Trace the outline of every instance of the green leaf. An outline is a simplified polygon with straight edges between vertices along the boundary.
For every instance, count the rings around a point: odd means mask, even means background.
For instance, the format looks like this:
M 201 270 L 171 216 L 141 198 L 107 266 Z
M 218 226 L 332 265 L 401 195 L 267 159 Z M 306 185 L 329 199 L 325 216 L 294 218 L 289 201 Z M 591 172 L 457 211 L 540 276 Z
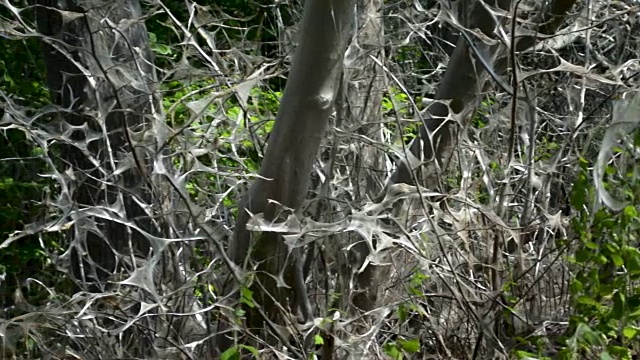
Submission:
M 260 355 L 257 349 L 251 346 L 245 345 L 239 345 L 239 347 L 250 352 L 256 359 L 260 359 Z
M 640 274 L 640 252 L 638 249 L 630 247 L 625 247 L 623 251 L 623 257 L 625 260 L 625 265 L 630 274 L 633 275 Z
M 585 203 L 588 201 L 588 179 L 585 171 L 582 171 L 577 177 L 574 182 L 574 185 L 571 192 L 570 197 L 570 205 L 574 208 L 580 211 Z M 586 164 L 581 165 L 586 168 Z
M 246 287 L 242 287 L 241 290 L 241 302 L 251 308 L 255 308 L 255 303 L 252 296 L 253 295 L 253 291 Z
M 631 353 L 629 349 L 624 347 L 613 345 L 608 345 L 607 348 L 606 352 L 611 354 L 615 359 L 630 360 L 631 360 Z
M 570 346 L 576 347 L 578 343 L 583 342 L 589 345 L 595 345 L 599 346 L 603 345 L 602 333 L 592 330 L 586 323 L 579 323 L 576 328 L 575 334 L 571 338 L 567 340 L 567 344 Z
M 601 307 L 601 304 L 599 302 L 592 298 L 588 296 L 580 296 L 579 298 L 578 296 L 577 302 L 580 304 L 593 306 L 599 308 Z
M 639 307 L 629 314 L 629 316 L 632 320 L 633 319 L 640 317 L 640 307 Z
M 584 288 L 584 286 L 582 282 L 576 279 L 574 279 L 571 283 L 570 288 L 571 290 L 574 294 L 577 293 L 581 292 Z
M 389 342 L 391 343 L 386 343 L 383 348 L 384 348 L 385 355 L 386 354 L 394 360 L 402 360 L 403 356 L 401 351 L 395 342 Z
M 585 247 L 591 250 L 597 250 L 598 248 L 598 244 L 592 241 L 586 240 L 584 243 Z
M 617 319 L 619 319 L 623 317 L 625 313 L 626 305 L 626 298 L 625 296 L 622 292 L 618 291 L 613 295 L 613 303 L 612 316 L 613 316 Z
M 620 267 L 620 266 L 624 265 L 624 261 L 622 257 L 619 254 L 615 253 L 613 254 L 611 254 L 610 257 L 616 267 Z
M 608 351 L 605 351 L 600 354 L 600 359 L 603 360 L 615 360 L 609 353 Z
M 520 350 L 516 351 L 516 353 L 517 359 L 536 359 L 538 356 L 535 354 Z
M 222 353 L 220 359 L 223 360 L 239 360 L 240 358 L 240 354 L 238 350 L 238 347 L 234 346 L 233 346 Z
M 164 55 L 168 55 L 172 53 L 172 51 L 170 47 L 166 45 L 162 44 L 156 44 L 153 49 L 154 50 L 160 54 Z
M 324 341 L 321 335 L 315 335 L 314 338 L 314 344 L 317 345 L 324 345 Z
M 588 261 L 591 257 L 592 256 L 592 252 L 586 249 L 582 248 L 578 250 L 577 249 L 575 256 L 575 261 L 578 263 L 584 263 Z
M 402 304 L 398 307 L 397 311 L 399 319 L 401 322 L 405 322 L 408 317 L 408 312 L 405 304 Z
M 623 329 L 623 335 L 628 339 L 632 339 L 638 334 L 639 328 L 630 326 Z
M 567 347 L 563 349 L 557 353 L 557 359 L 562 360 L 573 360 L 574 358 L 573 353 L 571 349 Z
M 631 219 L 636 218 L 637 216 L 637 212 L 634 206 L 628 205 L 630 206 L 625 207 L 624 211 L 624 215 Z
M 416 353 L 420 351 L 420 343 L 418 339 L 414 339 L 410 340 L 399 340 L 399 343 L 403 350 L 407 351 L 409 353 Z

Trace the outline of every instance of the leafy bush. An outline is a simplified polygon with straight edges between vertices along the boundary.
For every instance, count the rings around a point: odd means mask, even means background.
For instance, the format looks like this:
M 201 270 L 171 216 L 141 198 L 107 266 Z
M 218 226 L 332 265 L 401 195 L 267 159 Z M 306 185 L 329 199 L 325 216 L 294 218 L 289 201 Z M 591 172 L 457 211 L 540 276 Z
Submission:
M 559 355 L 560 359 L 590 358 L 599 355 L 601 359 L 629 359 L 640 350 L 640 286 L 640 251 L 638 250 L 640 230 L 640 218 L 638 218 L 638 203 L 640 203 L 640 178 L 637 173 L 640 169 L 636 164 L 631 170 L 621 174 L 612 166 L 606 167 L 608 176 L 604 183 L 610 187 L 613 183 L 617 189 L 616 193 L 623 196 L 627 204 L 622 211 L 613 211 L 599 204 L 596 189 L 591 182 L 587 160 L 581 160 L 581 171 L 574 184 L 570 200 L 575 213 L 572 223 L 576 241 L 575 252 L 570 260 L 575 271 L 575 276 L 570 287 L 573 300 L 574 312 L 570 324 L 571 334 L 566 341 L 566 345 Z M 637 151 L 640 147 L 640 136 L 636 136 L 633 148 L 626 151 Z

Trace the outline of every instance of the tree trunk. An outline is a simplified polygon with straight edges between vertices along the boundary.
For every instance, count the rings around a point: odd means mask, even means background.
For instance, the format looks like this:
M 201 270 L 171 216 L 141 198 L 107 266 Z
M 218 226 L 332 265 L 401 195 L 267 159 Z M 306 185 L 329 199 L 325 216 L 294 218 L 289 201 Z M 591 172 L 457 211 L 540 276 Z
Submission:
M 347 100 L 345 115 L 346 120 L 345 129 L 370 139 L 373 143 L 356 142 L 354 151 L 349 162 L 352 182 L 357 204 L 374 198 L 382 189 L 383 185 L 382 175 L 386 173 L 386 156 L 382 146 L 375 146 L 383 143 L 383 129 L 381 107 L 383 95 L 385 89 L 383 69 L 373 58 L 384 64 L 384 27 L 382 13 L 382 0 L 359 0 L 357 6 L 358 29 L 352 47 L 351 57 L 353 62 L 346 72 Z M 380 278 L 378 266 L 369 265 L 357 274 L 355 293 L 352 300 L 354 305 L 362 311 L 372 311 L 377 305 Z M 369 248 L 363 240 L 349 250 L 357 253 L 354 258 L 364 261 L 369 254 Z M 359 269 L 363 263 L 350 264 L 353 269 Z
M 442 102 L 435 102 L 423 116 L 423 124 L 418 138 L 413 141 L 410 147 L 411 154 L 423 160 L 424 166 L 416 175 L 419 184 L 435 190 L 441 187 L 439 182 L 443 170 L 447 168 L 458 139 L 458 129 L 464 126 L 471 111 L 476 105 L 489 76 L 464 36 L 460 36 L 437 91 L 435 99 L 449 102 L 448 106 Z M 468 29 L 478 28 L 486 37 L 495 38 L 493 31 L 498 24 L 479 1 L 473 1 L 471 5 L 462 2 L 460 11 L 463 24 Z M 568 12 L 573 6 L 576 0 L 554 0 L 549 3 L 538 18 L 538 30 L 543 34 L 552 34 L 561 24 Z M 474 35 L 468 34 L 479 52 L 486 55 L 484 59 L 498 75 L 503 75 L 509 67 L 509 49 L 501 44 L 490 46 L 480 40 L 474 40 Z M 413 172 L 417 167 L 402 163 L 392 177 L 390 184 L 402 183 L 415 184 Z M 536 44 L 536 32 L 531 35 L 520 38 L 516 45 L 519 52 Z M 513 13 L 510 0 L 499 0 L 486 3 Z M 471 9 L 465 12 L 465 8 Z
M 152 175 L 152 163 L 165 162 L 154 126 L 163 120 L 155 88 L 157 81 L 147 32 L 138 0 L 37 0 L 36 19 L 39 32 L 45 36 L 42 43 L 47 73 L 47 82 L 54 104 L 60 108 L 55 120 L 48 124 L 51 135 L 61 138 L 56 152 L 59 158 L 62 194 L 57 204 L 74 222 L 70 237 L 70 248 L 60 259 L 59 266 L 68 269 L 80 290 L 104 291 L 108 281 L 124 281 L 120 273 L 130 277 L 123 283 L 143 289 L 138 294 L 141 302 L 151 294 L 156 302 L 163 302 L 156 289 L 159 279 L 172 290 L 179 291 L 185 280 L 177 266 L 189 267 L 184 262 L 190 260 L 173 256 L 173 247 L 154 238 L 151 242 L 148 236 L 169 237 L 171 233 L 164 216 L 168 203 L 175 202 L 175 196 L 167 189 L 162 190 L 160 179 Z M 194 324 L 193 317 L 157 318 L 152 319 L 153 336 L 139 336 L 140 341 L 134 343 L 133 354 L 149 356 L 154 349 L 166 345 L 169 338 L 191 341 L 205 335 L 202 324 Z M 191 312 L 198 306 L 192 293 L 186 290 L 183 297 L 175 295 L 172 307 L 177 312 Z M 154 275 L 150 278 L 137 275 L 151 268 Z M 170 169 L 170 164 L 164 164 L 164 169 Z
M 254 182 L 239 214 L 235 230 L 235 240 L 230 246 L 229 255 L 240 266 L 249 256 L 249 264 L 256 267 L 256 276 L 251 287 L 255 300 L 269 320 L 282 324 L 285 316 L 280 309 L 280 305 L 285 310 L 299 307 L 304 317 L 309 317 L 305 285 L 294 286 L 300 259 L 292 255 L 279 234 L 266 232 L 252 232 L 246 228 L 252 214 L 262 213 L 267 221 L 278 220 L 299 209 L 307 195 L 312 167 L 331 114 L 342 73 L 344 53 L 352 31 L 354 16 L 355 0 L 328 1 L 324 0 L 306 0 L 299 35 L 299 41 L 281 103 L 260 170 L 260 178 Z M 246 315 L 249 328 L 263 328 L 264 317 L 253 308 L 248 307 Z M 281 282 L 274 279 L 282 274 Z
M 47 72 L 47 81 L 54 103 L 60 106 L 61 110 L 54 124 L 63 135 L 65 142 L 61 148 L 60 157 L 70 169 L 70 176 L 66 179 L 72 207 L 76 212 L 71 261 L 72 272 L 82 283 L 99 282 L 112 275 L 123 260 L 128 261 L 134 253 L 146 258 L 150 248 L 149 241 L 141 234 L 117 221 L 110 221 L 108 217 L 136 223 L 141 228 L 153 234 L 160 231 L 147 212 L 139 203 L 151 204 L 151 191 L 148 186 L 149 168 L 137 141 L 149 121 L 144 117 L 157 111 L 158 102 L 154 95 L 156 79 L 146 29 L 140 18 L 141 10 L 137 0 L 108 1 L 104 0 L 71 1 L 37 0 L 36 18 L 39 31 L 48 38 L 43 41 L 43 49 Z M 82 211 L 97 206 L 105 206 L 105 216 L 82 216 Z

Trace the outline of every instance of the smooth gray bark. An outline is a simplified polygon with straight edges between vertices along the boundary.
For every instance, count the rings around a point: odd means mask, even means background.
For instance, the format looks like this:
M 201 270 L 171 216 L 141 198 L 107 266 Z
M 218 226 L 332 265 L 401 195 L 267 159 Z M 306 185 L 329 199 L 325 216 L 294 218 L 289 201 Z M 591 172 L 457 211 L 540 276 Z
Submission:
M 231 258 L 241 266 L 249 256 L 249 263 L 256 266 L 258 271 L 252 287 L 255 299 L 270 320 L 282 323 L 282 315 L 279 308 L 292 309 L 302 305 L 300 300 L 304 300 L 306 289 L 294 285 L 296 262 L 301 259 L 292 256 L 286 261 L 289 252 L 281 236 L 275 233 L 252 233 L 246 226 L 252 215 L 262 213 L 266 220 L 275 220 L 288 214 L 287 208 L 298 212 L 307 194 L 312 166 L 332 112 L 343 68 L 344 53 L 352 32 L 354 17 L 355 0 L 306 0 L 299 33 L 299 44 L 294 56 L 293 62 L 273 130 L 270 137 L 260 171 L 261 178 L 255 180 L 239 213 L 235 231 L 235 239 L 230 246 L 229 253 Z M 247 308 L 247 321 L 250 328 L 262 327 L 263 317 L 251 308 Z M 293 288 L 279 287 L 272 277 L 282 273 L 285 284 Z

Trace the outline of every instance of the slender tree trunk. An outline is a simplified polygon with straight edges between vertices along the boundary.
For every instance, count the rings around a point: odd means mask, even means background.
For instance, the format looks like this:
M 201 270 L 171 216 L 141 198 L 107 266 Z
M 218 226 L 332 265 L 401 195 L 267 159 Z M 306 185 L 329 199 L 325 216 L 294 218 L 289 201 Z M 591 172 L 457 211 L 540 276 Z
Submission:
M 410 150 L 413 155 L 423 160 L 424 164 L 416 175 L 418 183 L 432 189 L 440 188 L 439 180 L 443 170 L 447 168 L 458 139 L 458 129 L 466 124 L 469 115 L 476 105 L 489 77 L 465 36 L 460 36 L 434 99 L 448 101 L 449 106 L 442 102 L 435 102 L 425 114 L 419 136 L 410 146 Z M 478 28 L 486 37 L 495 38 L 494 31 L 500 18 L 494 18 L 480 2 L 470 0 L 462 3 L 459 10 L 461 19 L 468 29 Z M 554 0 L 547 5 L 538 18 L 538 31 L 546 35 L 552 34 L 561 24 L 568 12 L 573 6 L 576 0 Z M 496 74 L 503 75 L 509 67 L 509 49 L 500 44 L 490 46 L 470 34 L 469 36 L 476 50 L 483 54 L 484 61 L 493 68 Z M 417 169 L 402 163 L 392 177 L 390 184 L 400 183 L 415 184 L 413 171 Z M 536 32 L 531 35 L 522 37 L 517 42 L 517 50 L 522 51 L 536 44 Z M 512 13 L 512 0 L 500 0 L 486 3 Z
M 235 241 L 229 246 L 230 257 L 241 266 L 248 258 L 250 266 L 255 266 L 257 271 L 255 278 L 250 286 L 254 293 L 253 297 L 269 320 L 284 324 L 283 310 L 299 308 L 304 318 L 309 316 L 308 298 L 300 273 L 301 265 L 295 251 L 290 251 L 279 234 L 266 232 L 252 232 L 246 228 L 252 214 L 261 214 L 269 221 L 285 218 L 293 211 L 297 213 L 307 194 L 312 167 L 327 125 L 329 117 L 332 113 L 342 71 L 344 54 L 353 28 L 355 0 L 306 0 L 299 34 L 299 42 L 274 127 L 270 137 L 260 172 L 261 177 L 254 182 L 239 214 L 235 230 Z M 254 308 L 247 308 L 246 316 L 249 328 L 264 328 L 264 317 Z M 273 278 L 278 276 L 289 288 Z
M 148 239 L 118 221 L 109 221 L 108 217 L 134 222 L 146 231 L 157 234 L 160 230 L 151 220 L 150 215 L 140 204 L 151 204 L 147 161 L 135 147 L 143 145 L 137 141 L 148 122 L 145 116 L 157 112 L 157 101 L 154 97 L 155 77 L 152 54 L 148 46 L 148 38 L 145 26 L 140 20 L 141 10 L 137 0 L 108 1 L 104 0 L 71 1 L 37 0 L 36 15 L 38 30 L 49 38 L 42 43 L 47 72 L 47 81 L 54 103 L 60 106 L 61 110 L 55 124 L 62 134 L 65 144 L 61 147 L 60 156 L 70 170 L 66 185 L 73 202 L 69 206 L 77 212 L 72 245 L 71 267 L 74 275 L 84 283 L 99 282 L 114 273 L 118 264 L 131 259 L 134 253 L 146 257 L 150 249 Z M 94 206 L 105 206 L 105 213 L 102 217 L 83 216 L 81 212 Z
M 384 89 L 384 74 L 382 68 L 378 63 L 384 63 L 384 27 L 381 9 L 383 1 L 375 0 L 359 0 L 357 4 L 357 33 L 351 46 L 353 62 L 346 72 L 346 94 L 345 128 L 357 134 L 369 138 L 371 143 L 359 142 L 355 144 L 355 153 L 351 154 L 351 167 L 348 171 L 352 174 L 352 183 L 355 187 L 354 191 L 358 203 L 374 198 L 383 188 L 382 176 L 385 174 L 386 158 L 383 148 L 375 143 L 383 144 L 383 129 L 381 107 Z M 364 311 L 373 310 L 377 303 L 381 281 L 378 267 L 370 265 L 357 274 L 355 294 L 352 300 L 355 306 Z M 370 254 L 366 242 L 361 241 L 350 249 L 358 254 L 354 257 L 363 261 Z M 355 269 L 359 269 L 363 263 L 350 264 Z
M 138 0 L 36 0 L 36 19 L 39 32 L 46 36 L 42 43 L 47 73 L 47 82 L 53 102 L 60 110 L 50 127 L 51 132 L 61 138 L 57 153 L 60 157 L 62 197 L 58 205 L 75 222 L 71 232 L 69 249 L 61 258 L 60 266 L 69 270 L 80 289 L 103 291 L 107 281 L 126 280 L 118 275 L 131 276 L 129 283 L 144 289 L 141 294 L 149 290 L 158 302 L 156 286 L 160 280 L 172 290 L 178 291 L 185 281 L 178 267 L 188 260 L 175 258 L 172 246 L 165 252 L 165 245 L 157 241 L 150 242 L 148 236 L 170 237 L 169 225 L 164 220 L 166 205 L 175 200 L 171 191 L 161 189 L 160 182 L 150 176 L 153 161 L 164 162 L 154 128 L 154 121 L 163 121 L 155 88 L 157 81 L 147 32 Z M 168 317 L 151 324 L 156 332 L 153 336 L 141 336 L 131 350 L 136 354 L 148 356 L 168 338 L 192 341 L 205 335 L 203 327 L 188 317 L 173 319 Z M 191 312 L 197 307 L 193 294 L 186 293 L 171 305 L 176 311 Z M 153 270 L 154 278 L 142 280 L 133 276 L 146 266 Z

